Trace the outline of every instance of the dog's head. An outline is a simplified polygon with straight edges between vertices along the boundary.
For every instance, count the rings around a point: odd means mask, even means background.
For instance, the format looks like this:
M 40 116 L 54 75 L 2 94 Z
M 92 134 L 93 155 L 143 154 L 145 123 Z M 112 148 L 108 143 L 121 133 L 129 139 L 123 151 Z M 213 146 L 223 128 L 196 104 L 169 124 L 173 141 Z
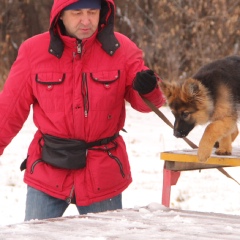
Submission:
M 192 78 L 190 78 L 182 82 L 167 82 L 163 81 L 159 83 L 161 89 L 166 98 L 168 106 L 169 106 L 175 118 L 174 127 L 174 136 L 182 138 L 187 136 L 192 129 L 197 125 L 201 124 L 205 124 L 209 119 L 209 113 L 212 108 L 212 102 L 210 99 L 208 91 L 199 81 Z

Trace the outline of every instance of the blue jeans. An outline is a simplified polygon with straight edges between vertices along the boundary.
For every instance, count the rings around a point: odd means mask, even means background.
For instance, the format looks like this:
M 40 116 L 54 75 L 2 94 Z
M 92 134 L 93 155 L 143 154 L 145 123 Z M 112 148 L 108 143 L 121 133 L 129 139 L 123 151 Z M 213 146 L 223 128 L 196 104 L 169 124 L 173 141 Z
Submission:
M 32 219 L 39 219 L 37 220 L 52 218 L 61 217 L 69 205 L 65 200 L 58 199 L 50 196 L 29 186 L 28 185 L 27 192 L 26 206 L 25 215 L 25 221 L 28 221 Z M 110 210 L 122 209 L 122 196 L 120 193 L 118 196 L 100 202 L 94 203 L 88 206 L 76 206 L 79 213 L 80 214 L 94 213 L 107 211 Z

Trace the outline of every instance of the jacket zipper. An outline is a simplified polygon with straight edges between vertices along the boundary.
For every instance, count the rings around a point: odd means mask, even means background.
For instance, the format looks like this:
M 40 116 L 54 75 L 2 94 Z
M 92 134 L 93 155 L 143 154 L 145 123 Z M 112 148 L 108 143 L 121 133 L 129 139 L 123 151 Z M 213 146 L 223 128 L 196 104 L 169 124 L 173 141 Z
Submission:
M 84 116 L 87 117 L 88 117 L 89 107 L 88 91 L 87 80 L 86 73 L 83 73 L 82 76 L 82 93 L 84 104 Z
M 87 75 L 86 73 L 82 73 L 82 93 L 84 104 L 84 116 L 87 117 L 88 117 L 89 107 L 88 91 L 87 80 Z M 82 42 L 81 40 L 77 40 L 77 52 L 81 57 L 82 53 Z
M 80 54 L 82 53 L 82 41 L 81 40 L 77 40 L 77 53 Z
M 68 204 L 72 204 L 71 203 L 73 197 L 74 191 L 74 184 L 71 189 L 69 197 L 66 199 L 66 201 Z
M 124 179 L 125 175 L 121 161 L 108 150 L 107 152 L 110 158 L 114 159 L 117 163 L 119 166 L 121 174 Z

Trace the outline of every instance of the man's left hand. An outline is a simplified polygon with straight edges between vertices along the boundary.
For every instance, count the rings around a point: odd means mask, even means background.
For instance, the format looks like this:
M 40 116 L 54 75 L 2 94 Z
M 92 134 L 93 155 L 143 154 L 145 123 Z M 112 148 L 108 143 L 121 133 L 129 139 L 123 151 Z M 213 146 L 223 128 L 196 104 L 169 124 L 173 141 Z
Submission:
M 134 89 L 140 93 L 138 94 L 142 94 L 143 95 L 151 92 L 152 91 L 153 91 L 157 84 L 157 79 L 153 71 L 151 70 L 146 70 L 137 73 L 135 78 L 133 82 L 133 89 Z

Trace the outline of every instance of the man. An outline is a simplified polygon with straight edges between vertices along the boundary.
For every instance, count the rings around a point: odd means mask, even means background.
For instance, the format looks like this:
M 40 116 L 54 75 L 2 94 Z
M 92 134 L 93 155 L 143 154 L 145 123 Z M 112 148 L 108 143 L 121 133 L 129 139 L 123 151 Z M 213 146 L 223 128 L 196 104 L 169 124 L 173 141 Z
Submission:
M 21 164 L 21 170 L 25 169 L 24 181 L 28 185 L 25 220 L 61 217 L 70 203 L 75 203 L 80 214 L 110 210 L 122 209 L 121 193 L 128 187 L 132 180 L 128 158 L 124 141 L 118 132 L 124 127 L 125 115 L 125 99 L 129 102 L 134 109 L 143 112 L 151 111 L 141 99 L 142 95 L 159 107 L 163 104 L 164 100 L 157 84 L 157 77 L 144 64 L 141 50 L 124 35 L 114 32 L 114 12 L 115 8 L 113 0 L 55 0 L 51 12 L 49 32 L 35 36 L 25 41 L 20 47 L 17 59 L 13 65 L 0 97 L 0 155 L 18 132 L 27 118 L 32 105 L 33 110 L 33 120 L 38 129 L 28 149 L 27 159 Z

